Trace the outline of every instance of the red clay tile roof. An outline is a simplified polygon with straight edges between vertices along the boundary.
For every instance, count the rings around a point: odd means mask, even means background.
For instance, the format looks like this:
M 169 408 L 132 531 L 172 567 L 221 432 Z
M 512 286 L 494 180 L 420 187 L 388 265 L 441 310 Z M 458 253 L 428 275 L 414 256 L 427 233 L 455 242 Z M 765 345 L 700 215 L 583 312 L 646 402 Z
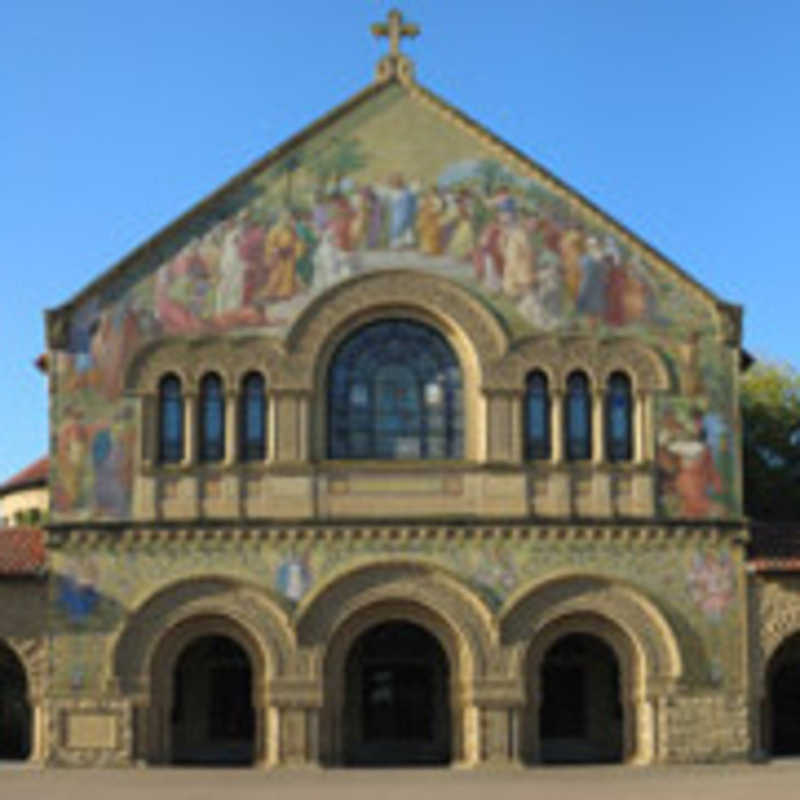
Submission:
M 43 486 L 47 484 L 49 475 L 49 456 L 44 456 L 26 467 L 4 483 L 0 485 L 0 496 L 7 494 L 12 491 L 39 485 Z
M 9 528 L 0 528 L 0 578 L 10 576 L 28 576 L 42 574 L 45 564 L 45 533 L 42 529 L 22 527 L 13 527 Z
M 764 572 L 779 571 L 796 572 L 800 571 L 800 523 L 768 524 L 761 524 L 757 523 L 752 525 L 749 547 L 749 557 L 748 570 L 752 572 Z

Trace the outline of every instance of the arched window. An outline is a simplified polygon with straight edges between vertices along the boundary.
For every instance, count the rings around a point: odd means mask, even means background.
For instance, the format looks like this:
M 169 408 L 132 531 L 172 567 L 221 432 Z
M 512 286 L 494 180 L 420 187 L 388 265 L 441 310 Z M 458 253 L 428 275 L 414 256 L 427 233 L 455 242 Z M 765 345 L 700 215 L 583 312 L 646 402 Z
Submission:
M 633 443 L 632 412 L 633 405 L 630 380 L 627 375 L 621 372 L 615 372 L 608 378 L 605 401 L 605 426 L 606 458 L 612 462 L 625 461 L 632 459 Z
M 525 455 L 528 460 L 539 459 L 548 459 L 550 455 L 550 403 L 547 377 L 540 369 L 529 374 L 526 384 L 525 407 Z
M 266 413 L 265 380 L 259 373 L 252 372 L 246 375 L 242 382 L 240 398 L 240 426 L 239 459 L 244 461 L 264 460 L 266 453 Z
M 568 460 L 586 460 L 591 458 L 591 398 L 588 378 L 583 372 L 577 371 L 570 374 L 567 380 L 564 422 L 566 456 Z
M 159 462 L 164 463 L 174 463 L 179 462 L 183 459 L 184 449 L 184 432 L 183 399 L 180 379 L 175 374 L 169 374 L 162 378 L 159 385 Z
M 222 382 L 219 376 L 214 373 L 204 375 L 200 385 L 199 434 L 199 457 L 200 461 L 210 462 L 222 460 L 224 456 L 225 438 L 225 405 Z
M 366 325 L 349 336 L 336 350 L 328 372 L 328 457 L 340 459 L 376 458 L 381 459 L 429 459 L 461 457 L 463 449 L 462 381 L 458 361 L 444 337 L 431 327 L 411 320 L 388 319 Z

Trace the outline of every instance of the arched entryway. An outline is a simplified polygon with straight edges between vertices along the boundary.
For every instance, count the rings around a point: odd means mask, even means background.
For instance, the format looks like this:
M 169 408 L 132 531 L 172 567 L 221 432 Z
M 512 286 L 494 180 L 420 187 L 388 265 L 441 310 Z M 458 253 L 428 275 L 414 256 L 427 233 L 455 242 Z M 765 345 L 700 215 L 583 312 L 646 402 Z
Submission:
M 24 667 L 15 653 L 8 645 L 0 642 L 0 760 L 25 760 L 31 755 L 32 713 L 28 698 L 27 680 Z
M 796 633 L 781 644 L 770 661 L 766 675 L 767 685 L 767 714 L 765 736 L 768 753 L 774 756 L 793 756 L 800 755 L 800 633 Z
M 391 621 L 378 624 L 361 634 L 349 650 L 345 664 L 343 719 L 344 764 L 381 766 L 448 764 L 451 759 L 450 675 L 447 657 L 437 638 L 420 625 L 404 621 Z
M 171 718 L 172 763 L 178 764 L 227 765 L 250 765 L 254 759 L 255 713 L 252 702 L 252 668 L 246 651 L 230 637 L 219 635 L 200 636 L 183 649 L 174 667 Z
M 599 637 L 585 633 L 570 633 L 557 640 L 547 651 L 541 665 L 539 723 L 541 761 L 545 763 L 597 763 L 620 762 L 623 752 L 623 706 L 620 693 L 620 673 L 618 661 L 612 649 Z
M 525 666 L 527 699 L 521 726 L 521 756 L 526 763 L 645 763 L 650 757 L 652 719 L 643 692 L 644 666 L 639 649 L 626 631 L 604 616 L 591 613 L 577 613 L 556 618 L 539 632 L 529 646 Z

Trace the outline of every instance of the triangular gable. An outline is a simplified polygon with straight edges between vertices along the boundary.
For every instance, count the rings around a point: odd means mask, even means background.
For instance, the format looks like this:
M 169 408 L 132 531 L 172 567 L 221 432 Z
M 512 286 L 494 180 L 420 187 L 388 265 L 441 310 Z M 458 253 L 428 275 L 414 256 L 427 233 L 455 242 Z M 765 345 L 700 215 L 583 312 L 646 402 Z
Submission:
M 671 305 L 689 306 L 697 321 L 690 328 L 718 326 L 720 313 L 730 308 L 701 284 L 548 171 L 425 88 L 409 80 L 393 77 L 374 83 L 247 168 L 136 249 L 60 307 L 48 313 L 51 346 L 68 348 L 71 310 L 80 317 L 91 316 L 126 293 L 135 283 L 162 268 L 211 229 L 249 208 L 260 207 L 262 230 L 276 226 L 284 204 L 277 184 L 285 185 L 311 171 L 324 172 L 319 163 L 338 136 L 342 150 L 339 156 L 351 170 L 345 175 L 352 198 L 359 199 L 352 186 L 384 192 L 384 198 L 401 190 L 391 182 L 415 183 L 413 230 L 407 242 L 394 241 L 384 232 L 384 242 L 360 242 L 353 251 L 391 251 L 391 258 L 360 258 L 356 268 L 369 269 L 372 261 L 388 266 L 419 266 L 418 254 L 442 256 L 448 252 L 464 265 L 464 278 L 488 288 L 489 302 L 500 307 L 500 314 L 515 316 L 507 301 L 523 310 L 511 327 L 525 332 L 527 318 L 533 330 L 559 328 L 566 308 L 598 316 L 612 327 L 631 321 L 653 322 L 661 329 L 671 320 L 653 305 L 661 290 L 681 295 Z M 491 233 L 471 219 L 472 233 L 453 245 L 454 228 L 469 211 L 463 205 L 474 200 L 485 218 L 509 209 L 523 218 L 541 241 L 524 258 L 532 259 L 533 267 L 500 281 L 500 288 L 493 293 L 487 269 L 503 270 L 503 254 L 492 256 Z M 601 294 L 614 295 L 608 284 L 614 281 L 631 289 L 620 302 L 626 308 L 610 309 Z M 581 243 L 555 242 L 551 216 L 562 230 L 571 226 L 580 231 Z M 310 262 L 309 250 L 324 247 L 318 226 L 297 247 Z M 412 129 L 422 119 L 429 128 L 440 126 L 421 146 Z M 587 278 L 593 257 L 603 275 L 593 294 Z M 403 119 L 409 121 L 409 152 L 403 152 Z M 520 299 L 532 280 L 535 287 L 530 302 Z M 450 230 L 434 231 L 436 212 Z M 371 126 L 370 140 L 364 143 L 358 129 Z M 439 191 L 437 197 L 424 198 L 424 190 L 433 186 Z M 304 206 L 312 206 L 306 174 Z M 651 319 L 635 308 L 651 303 Z M 430 242 L 449 235 L 448 248 Z M 344 259 L 343 273 L 352 274 L 356 269 Z M 353 207 L 331 213 L 353 214 Z M 276 300 L 287 300 L 284 286 Z M 442 151 L 451 159 L 447 165 L 441 161 Z M 304 268 L 307 275 L 314 267 L 309 262 Z M 409 163 L 418 169 L 410 176 Z M 510 183 L 504 196 L 502 182 Z M 297 312 L 292 302 L 288 315 Z M 305 288 L 302 275 L 297 287 Z M 422 219 L 430 210 L 431 221 Z

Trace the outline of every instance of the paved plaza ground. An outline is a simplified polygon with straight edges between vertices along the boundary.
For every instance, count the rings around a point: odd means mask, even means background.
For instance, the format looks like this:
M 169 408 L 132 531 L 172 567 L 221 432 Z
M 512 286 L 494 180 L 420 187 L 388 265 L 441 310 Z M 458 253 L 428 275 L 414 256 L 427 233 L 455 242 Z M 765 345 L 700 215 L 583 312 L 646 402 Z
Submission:
M 187 769 L 74 770 L 41 769 L 15 766 L 0 766 L 0 799 L 85 800 L 113 800 L 177 798 L 184 800 L 240 800 L 276 798 L 291 800 L 429 800 L 506 800 L 550 798 L 554 800 L 661 800 L 668 798 L 715 800 L 796 800 L 800 795 L 800 759 L 761 765 L 728 765 L 642 768 L 622 767 L 541 768 L 515 771 L 401 770 L 260 771 Z

